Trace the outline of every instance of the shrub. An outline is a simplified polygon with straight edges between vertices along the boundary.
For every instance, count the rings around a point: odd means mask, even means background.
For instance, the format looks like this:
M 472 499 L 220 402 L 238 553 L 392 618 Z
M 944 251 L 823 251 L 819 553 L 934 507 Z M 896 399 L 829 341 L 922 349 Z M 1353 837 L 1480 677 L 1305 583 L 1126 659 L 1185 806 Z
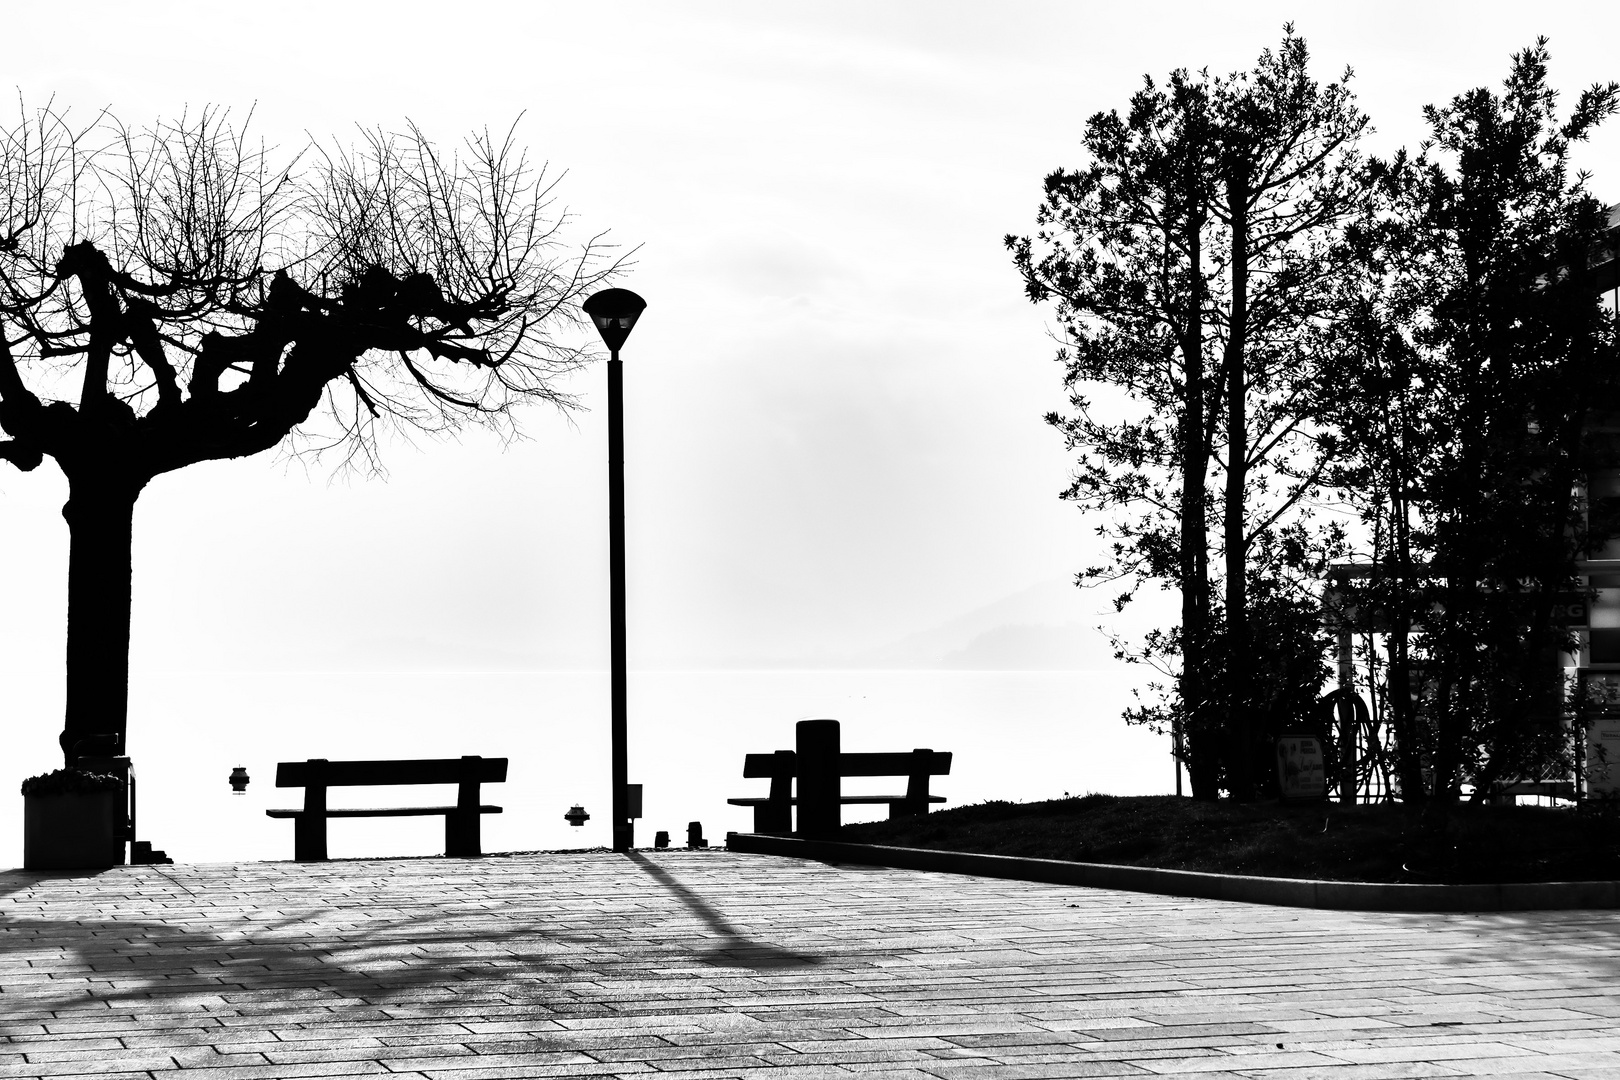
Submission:
M 122 790 L 123 780 L 115 774 L 100 773 L 78 768 L 60 768 L 54 771 L 25 779 L 20 788 L 24 796 L 34 795 L 85 794 L 102 791 Z

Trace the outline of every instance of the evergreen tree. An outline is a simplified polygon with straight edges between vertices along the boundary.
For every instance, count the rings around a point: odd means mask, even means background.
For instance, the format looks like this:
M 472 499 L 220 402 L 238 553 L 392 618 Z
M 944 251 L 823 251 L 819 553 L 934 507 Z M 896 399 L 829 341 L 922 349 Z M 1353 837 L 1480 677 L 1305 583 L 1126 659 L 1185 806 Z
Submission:
M 1253 795 L 1258 677 L 1251 648 L 1250 581 L 1264 574 L 1259 551 L 1314 559 L 1332 532 L 1303 547 L 1262 542 L 1277 531 L 1300 522 L 1324 470 L 1314 436 L 1322 407 L 1320 369 L 1345 263 L 1336 254 L 1339 225 L 1357 210 L 1362 193 L 1354 145 L 1366 124 L 1348 90 L 1349 73 L 1324 87 L 1309 77 L 1307 45 L 1288 26 L 1280 49 L 1263 52 L 1254 70 L 1223 78 L 1177 70 L 1162 89 L 1148 78 L 1125 115 L 1099 113 L 1088 122 L 1083 142 L 1092 164 L 1049 175 L 1035 238 L 1006 238 L 1032 302 L 1055 301 L 1066 347 L 1059 353 L 1075 413 L 1047 417 L 1081 457 L 1066 497 L 1104 518 L 1098 532 L 1113 537 L 1113 562 L 1083 572 L 1082 582 L 1129 579 L 1120 607 L 1149 581 L 1181 592 L 1181 624 L 1122 654 L 1149 662 L 1178 664 L 1176 693 L 1163 704 L 1137 712 L 1135 719 L 1167 720 L 1182 732 L 1195 797 L 1214 798 L 1222 785 L 1241 799 Z M 1210 497 L 1218 477 L 1222 498 Z

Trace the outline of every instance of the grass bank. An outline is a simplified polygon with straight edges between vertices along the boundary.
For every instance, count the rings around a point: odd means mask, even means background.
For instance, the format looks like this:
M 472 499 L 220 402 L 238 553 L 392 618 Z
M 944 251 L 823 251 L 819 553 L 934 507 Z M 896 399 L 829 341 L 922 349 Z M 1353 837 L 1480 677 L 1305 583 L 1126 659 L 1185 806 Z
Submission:
M 1365 806 L 1208 803 L 1171 796 L 1124 797 L 1097 794 L 1027 804 L 995 801 L 934 812 L 923 817 L 843 826 L 839 839 L 850 842 L 1235 874 L 1373 882 L 1458 884 L 1596 880 L 1620 880 L 1620 816 L 1589 809 L 1460 805 L 1420 816 L 1394 805 Z

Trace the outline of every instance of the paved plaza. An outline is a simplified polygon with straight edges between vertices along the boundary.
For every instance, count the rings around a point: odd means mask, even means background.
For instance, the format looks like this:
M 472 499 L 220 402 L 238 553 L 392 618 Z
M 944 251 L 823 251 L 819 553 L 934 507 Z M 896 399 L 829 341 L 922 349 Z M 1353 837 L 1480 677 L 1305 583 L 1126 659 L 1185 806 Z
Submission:
M 1017 1078 L 1182 1074 L 1258 1078 L 1458 1076 L 1620 1078 L 1620 913 L 1605 911 L 1450 914 L 1359 913 L 1263 906 L 705 851 L 435 859 L 121 867 L 92 877 L 0 872 L 0 1077 L 156 1077 L 190 1069 L 208 1080 L 396 1074 L 452 1080 L 557 1076 Z

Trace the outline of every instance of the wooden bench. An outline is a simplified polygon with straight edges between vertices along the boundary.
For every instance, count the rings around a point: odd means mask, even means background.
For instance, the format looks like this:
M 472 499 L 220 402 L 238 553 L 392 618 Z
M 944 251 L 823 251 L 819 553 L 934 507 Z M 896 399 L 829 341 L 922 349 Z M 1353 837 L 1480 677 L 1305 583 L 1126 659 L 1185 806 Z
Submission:
M 888 805 L 890 818 L 926 814 L 931 803 L 944 803 L 946 798 L 929 793 L 930 776 L 949 775 L 952 754 L 925 749 L 887 753 L 844 753 L 840 751 L 838 722 L 834 720 L 800 721 L 796 731 L 797 750 L 745 755 L 744 779 L 768 778 L 772 782 L 768 796 L 731 798 L 727 803 L 754 808 L 754 832 L 792 834 L 792 807 L 799 806 L 800 827 L 797 835 L 826 835 L 839 827 L 838 807 L 853 804 Z M 842 795 L 841 777 L 905 776 L 908 785 L 904 795 Z M 799 797 L 793 795 L 794 781 L 799 780 Z
M 502 812 L 502 806 L 480 805 L 480 784 L 505 782 L 508 759 L 465 756 L 458 759 L 419 759 L 356 761 L 331 761 L 323 759 L 278 763 L 275 786 L 305 789 L 303 809 L 272 809 L 265 812 L 272 818 L 294 818 L 296 861 L 321 861 L 327 859 L 327 822 L 328 818 L 387 817 L 443 815 L 445 819 L 445 855 L 455 857 L 481 856 L 481 814 Z M 459 785 L 455 806 L 354 809 L 329 809 L 326 802 L 329 787 L 450 784 Z

